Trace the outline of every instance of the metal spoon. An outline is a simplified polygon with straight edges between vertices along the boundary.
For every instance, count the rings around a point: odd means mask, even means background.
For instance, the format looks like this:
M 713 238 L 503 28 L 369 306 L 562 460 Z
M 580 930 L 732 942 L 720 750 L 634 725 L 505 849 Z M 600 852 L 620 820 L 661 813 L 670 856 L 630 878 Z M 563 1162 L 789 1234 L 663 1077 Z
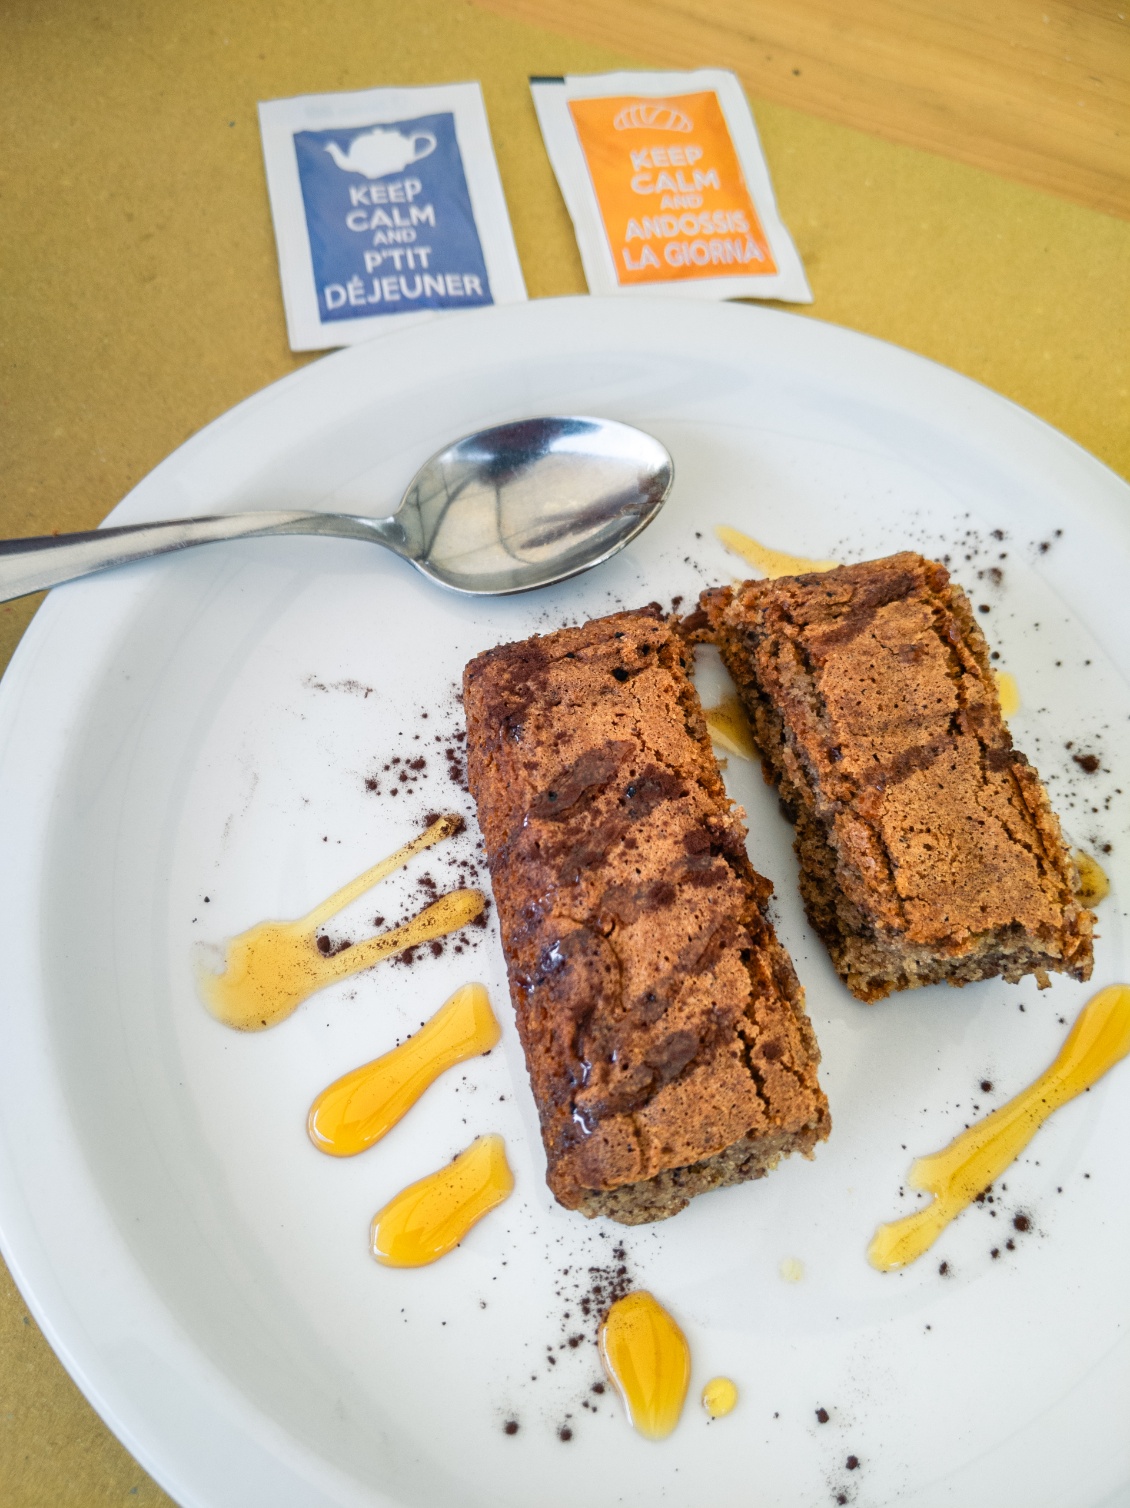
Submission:
M 333 535 L 381 544 L 407 560 L 432 581 L 457 592 L 497 595 L 531 590 L 573 576 L 609 558 L 643 530 L 666 501 L 673 481 L 673 464 L 667 450 L 650 435 L 615 421 L 584 417 L 546 417 L 502 425 L 465 437 L 433 456 L 414 477 L 395 513 L 383 518 L 312 512 L 255 512 L 116 527 L 66 535 L 0 541 L 0 602 L 114 566 L 208 542 L 283 534 Z

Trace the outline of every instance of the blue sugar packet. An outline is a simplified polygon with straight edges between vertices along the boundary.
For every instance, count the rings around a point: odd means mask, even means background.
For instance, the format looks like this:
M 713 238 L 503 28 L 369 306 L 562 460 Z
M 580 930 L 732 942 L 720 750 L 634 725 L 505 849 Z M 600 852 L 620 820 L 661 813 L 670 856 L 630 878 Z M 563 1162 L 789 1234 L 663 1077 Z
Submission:
M 492 303 L 491 288 L 456 137 L 454 114 L 449 111 L 382 126 L 342 132 L 332 130 L 297 132 L 294 141 L 322 321 L 352 320 L 363 315 L 406 312 L 395 305 L 437 309 Z
M 410 89 L 378 89 L 356 93 L 312 96 L 261 103 L 259 111 L 290 343 L 295 351 L 352 344 L 399 324 L 448 310 L 524 300 L 526 293 L 504 199 L 479 86 L 473 83 Z

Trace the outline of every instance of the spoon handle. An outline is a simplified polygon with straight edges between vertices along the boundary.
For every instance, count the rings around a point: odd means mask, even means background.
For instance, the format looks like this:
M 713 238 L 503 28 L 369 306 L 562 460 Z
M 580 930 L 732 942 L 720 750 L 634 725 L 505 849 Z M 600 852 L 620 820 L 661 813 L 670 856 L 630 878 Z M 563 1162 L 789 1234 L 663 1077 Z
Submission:
M 355 538 L 386 545 L 401 554 L 404 533 L 395 520 L 297 511 L 262 512 L 212 516 L 108 528 L 69 534 L 0 541 L 0 601 L 7 601 L 112 567 L 204 543 L 283 534 L 320 534 Z

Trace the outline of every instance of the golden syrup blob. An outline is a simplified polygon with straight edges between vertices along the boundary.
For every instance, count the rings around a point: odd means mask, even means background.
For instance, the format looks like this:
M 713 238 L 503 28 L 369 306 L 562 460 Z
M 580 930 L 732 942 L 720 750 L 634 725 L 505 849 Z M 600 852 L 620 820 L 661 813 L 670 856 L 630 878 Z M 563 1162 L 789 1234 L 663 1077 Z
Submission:
M 724 545 L 769 579 L 825 571 L 836 568 L 839 563 L 833 560 L 817 560 L 788 554 L 770 549 L 751 537 L 725 525 L 718 525 L 714 532 Z
M 1022 704 L 1017 681 L 1011 673 L 1004 671 L 994 671 L 994 675 L 1002 717 L 1006 719 L 1016 714 L 1020 709 Z
M 255 1031 L 279 1023 L 310 995 L 332 983 L 370 967 L 385 958 L 461 928 L 483 912 L 485 899 L 478 890 L 457 890 L 439 898 L 407 923 L 335 953 L 323 954 L 317 946 L 318 930 L 336 913 L 407 862 L 415 854 L 459 830 L 462 819 L 444 815 L 418 836 L 338 891 L 302 918 L 289 922 L 265 921 L 226 941 L 222 972 L 216 972 L 198 959 L 196 974 L 198 993 L 216 1019 L 239 1030 Z
M 372 1218 L 371 1245 L 373 1257 L 384 1266 L 417 1267 L 432 1263 L 456 1247 L 478 1221 L 509 1196 L 515 1186 L 501 1135 L 481 1135 L 453 1161 L 403 1190 Z
M 310 1109 L 307 1126 L 311 1140 L 320 1151 L 339 1157 L 352 1156 L 366 1149 L 390 1130 L 444 1071 L 460 1062 L 490 1050 L 501 1038 L 485 986 L 474 982 L 458 989 L 421 1029 L 394 1050 L 338 1079 L 319 1095 Z
M 1078 900 L 1085 906 L 1089 908 L 1096 906 L 1110 893 L 1110 881 L 1102 866 L 1089 854 L 1082 850 L 1076 849 L 1072 854 L 1079 878 Z
M 744 708 L 736 696 L 730 694 L 714 707 L 704 709 L 704 717 L 713 743 L 738 757 L 751 761 L 758 759 L 758 753 Z
M 715 1377 L 704 1386 L 701 1398 L 702 1406 L 711 1419 L 724 1417 L 732 1411 L 738 1402 L 738 1389 L 731 1379 L 723 1377 Z
M 934 1201 L 904 1218 L 879 1227 L 867 1251 L 870 1263 L 884 1272 L 908 1265 L 926 1252 L 948 1224 L 981 1192 L 989 1187 L 1020 1153 L 1046 1119 L 1061 1106 L 1091 1086 L 1130 1051 L 1130 985 L 1113 985 L 1098 992 L 1083 1008 L 1053 1065 L 1018 1096 L 962 1133 L 944 1151 L 916 1160 L 907 1181 L 910 1186 L 934 1194 Z
M 649 1440 L 665 1439 L 678 1424 L 688 1388 L 690 1375 L 690 1353 L 684 1334 L 669 1313 L 646 1291 L 638 1290 L 613 1303 L 599 1333 L 599 1351 L 607 1374 L 622 1399 L 633 1427 Z

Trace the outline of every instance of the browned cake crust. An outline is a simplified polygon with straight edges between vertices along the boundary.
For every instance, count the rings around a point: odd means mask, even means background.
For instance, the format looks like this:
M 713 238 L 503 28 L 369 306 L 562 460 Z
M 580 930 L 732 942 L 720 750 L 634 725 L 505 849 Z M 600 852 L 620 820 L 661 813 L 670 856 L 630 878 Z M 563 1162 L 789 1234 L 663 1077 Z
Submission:
M 809 916 L 853 995 L 870 1002 L 897 990 L 944 980 L 955 985 L 999 975 L 1012 982 L 1033 972 L 1043 986 L 1054 969 L 1085 981 L 1092 971 L 1092 914 L 1077 903 L 1075 871 L 1038 774 L 1015 748 L 1003 720 L 987 647 L 964 594 L 941 565 L 909 552 L 831 571 L 707 591 L 699 603 L 751 719 L 765 767 L 795 822 L 801 888 Z
M 794 970 L 764 914 L 772 887 L 754 871 L 745 853 L 743 816 L 725 794 L 695 691 L 687 677 L 682 643 L 655 608 L 619 614 L 482 653 L 464 674 L 469 779 L 486 844 L 517 1021 L 541 1123 L 550 1188 L 563 1206 L 633 1224 L 668 1217 L 703 1190 L 760 1176 L 791 1151 L 810 1153 L 831 1125 L 816 1073 L 819 1056 Z

